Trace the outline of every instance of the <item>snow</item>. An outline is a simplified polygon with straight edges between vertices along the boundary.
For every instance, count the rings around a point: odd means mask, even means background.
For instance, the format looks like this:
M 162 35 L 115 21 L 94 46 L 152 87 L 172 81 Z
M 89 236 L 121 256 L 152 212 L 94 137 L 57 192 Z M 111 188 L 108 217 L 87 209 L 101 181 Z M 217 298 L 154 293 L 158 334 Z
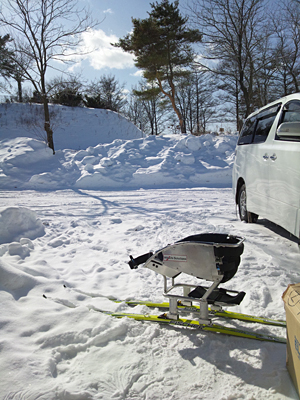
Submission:
M 131 309 L 124 303 L 114 303 L 105 297 L 163 301 L 163 278 L 152 271 L 141 268 L 132 271 L 127 264 L 130 255 L 136 256 L 154 250 L 192 234 L 207 232 L 227 233 L 245 237 L 245 247 L 238 273 L 222 287 L 246 292 L 245 300 L 233 310 L 285 320 L 282 295 L 288 284 L 300 282 L 300 253 L 296 241 L 281 229 L 260 218 L 257 224 L 244 224 L 238 219 L 231 189 L 231 170 L 237 137 L 228 135 L 195 137 L 186 135 L 146 137 L 122 117 L 108 111 L 57 107 L 62 123 L 54 133 L 55 156 L 34 133 L 19 123 L 38 113 L 31 105 L 0 105 L 0 300 L 1 304 L 0 371 L 0 399 L 28 400 L 169 399 L 174 400 L 199 399 L 237 400 L 298 399 L 285 365 L 286 345 L 232 337 L 177 327 L 169 327 L 126 319 L 117 319 L 101 313 L 96 309 L 125 312 L 158 313 L 142 305 Z M 282 328 L 245 324 L 248 329 L 284 335 Z
M 120 190 L 147 188 L 181 188 L 202 186 L 211 187 L 229 187 L 231 180 L 231 167 L 233 160 L 233 152 L 236 142 L 236 136 L 217 136 L 205 135 L 200 137 L 176 135 L 157 137 L 153 136 L 143 137 L 142 132 L 124 118 L 115 113 L 106 110 L 60 107 L 51 107 L 60 124 L 54 135 L 56 154 L 54 158 L 52 152 L 37 136 L 27 137 L 34 129 L 29 125 L 19 125 L 29 116 L 39 115 L 41 107 L 36 107 L 35 113 L 32 106 L 11 104 L 0 107 L 1 146 L 0 151 L 0 187 L 8 189 L 32 189 L 36 190 L 79 189 Z M 21 114 L 18 118 L 13 116 Z

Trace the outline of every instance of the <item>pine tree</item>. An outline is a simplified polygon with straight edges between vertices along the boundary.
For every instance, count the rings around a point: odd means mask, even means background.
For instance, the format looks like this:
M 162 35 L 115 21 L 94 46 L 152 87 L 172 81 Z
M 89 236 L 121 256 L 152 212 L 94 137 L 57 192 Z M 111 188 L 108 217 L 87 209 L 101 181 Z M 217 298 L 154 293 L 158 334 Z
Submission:
M 125 51 L 135 55 L 135 66 L 143 70 L 143 74 L 149 83 L 155 81 L 158 85 L 161 91 L 170 101 L 174 110 L 177 114 L 182 132 L 185 132 L 184 122 L 179 109 L 176 104 L 176 78 L 186 74 L 186 69 L 190 66 L 194 58 L 194 53 L 190 44 L 200 42 L 202 36 L 198 30 L 187 29 L 186 25 L 188 18 L 182 17 L 178 8 L 179 2 L 170 3 L 169 0 L 162 0 L 161 4 L 157 2 L 151 4 L 152 11 L 149 13 L 149 18 L 143 19 L 132 19 L 133 27 L 133 32 L 122 39 L 114 45 L 121 48 Z

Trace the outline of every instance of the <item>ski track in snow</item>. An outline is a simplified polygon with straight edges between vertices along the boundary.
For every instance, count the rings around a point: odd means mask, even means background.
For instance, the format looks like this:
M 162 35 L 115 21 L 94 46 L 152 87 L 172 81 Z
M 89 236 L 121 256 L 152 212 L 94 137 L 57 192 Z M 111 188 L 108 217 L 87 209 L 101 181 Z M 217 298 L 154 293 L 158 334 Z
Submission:
M 118 298 L 162 301 L 163 278 L 148 269 L 130 270 L 127 263 L 130 254 L 136 256 L 161 247 L 189 235 L 204 232 L 218 232 L 244 236 L 246 240 L 241 264 L 235 277 L 224 285 L 229 289 L 244 290 L 247 294 L 237 311 L 277 318 L 285 318 L 281 296 L 288 284 L 299 281 L 300 271 L 294 265 L 299 265 L 300 257 L 298 245 L 281 230 L 264 220 L 255 225 L 244 224 L 237 219 L 231 189 L 204 189 L 149 190 L 109 192 L 74 190 L 51 192 L 21 191 L 1 192 L 0 207 L 25 207 L 35 212 L 44 225 L 45 234 L 21 243 L 29 252 L 22 258 L 20 249 L 14 254 L 9 253 L 7 244 L 1 244 L 0 274 L 1 282 L 1 328 L 0 391 L 3 399 L 25 400 L 156 399 L 218 399 L 222 400 L 245 399 L 298 399 L 285 366 L 286 349 L 284 345 L 223 336 L 189 329 L 169 327 L 126 319 L 116 319 L 92 310 L 96 308 L 114 311 L 152 312 L 143 305 L 132 309 L 122 303 L 116 304 L 100 296 L 113 296 Z M 250 325 L 252 329 L 282 335 L 282 328 Z

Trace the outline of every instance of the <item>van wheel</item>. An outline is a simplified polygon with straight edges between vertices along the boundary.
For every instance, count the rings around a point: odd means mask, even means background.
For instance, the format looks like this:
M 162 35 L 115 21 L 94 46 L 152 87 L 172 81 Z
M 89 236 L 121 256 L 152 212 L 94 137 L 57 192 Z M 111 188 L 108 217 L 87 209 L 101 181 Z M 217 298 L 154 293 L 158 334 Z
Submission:
M 251 223 L 256 223 L 258 218 L 258 215 L 247 211 L 247 204 L 246 199 L 247 201 L 246 194 L 246 188 L 244 183 L 239 190 L 238 200 L 238 204 L 240 219 L 243 221 Z

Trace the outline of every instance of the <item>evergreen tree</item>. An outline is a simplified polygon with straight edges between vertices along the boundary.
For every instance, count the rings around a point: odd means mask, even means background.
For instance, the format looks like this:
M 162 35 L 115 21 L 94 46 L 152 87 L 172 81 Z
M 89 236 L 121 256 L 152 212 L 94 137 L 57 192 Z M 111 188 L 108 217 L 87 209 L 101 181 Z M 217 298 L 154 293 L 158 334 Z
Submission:
M 58 92 L 53 96 L 52 100 L 54 104 L 60 104 L 65 106 L 74 107 L 79 107 L 82 102 L 82 98 L 81 94 L 76 91 L 75 89 L 70 88 L 66 88 L 61 91 L 62 92 Z
M 135 55 L 135 65 L 143 70 L 143 74 L 149 83 L 155 81 L 158 85 L 162 93 L 170 100 L 171 104 L 179 119 L 181 131 L 185 132 L 184 120 L 176 103 L 176 78 L 185 74 L 187 69 L 193 61 L 194 55 L 191 44 L 196 43 L 201 41 L 201 33 L 197 30 L 188 29 L 186 26 L 188 19 L 181 16 L 178 6 L 179 2 L 170 3 L 169 0 L 162 0 L 161 4 L 157 2 L 151 4 L 152 11 L 148 13 L 150 17 L 143 20 L 139 19 L 132 19 L 133 26 L 133 32 L 121 39 L 114 46 L 122 48 L 125 51 Z

